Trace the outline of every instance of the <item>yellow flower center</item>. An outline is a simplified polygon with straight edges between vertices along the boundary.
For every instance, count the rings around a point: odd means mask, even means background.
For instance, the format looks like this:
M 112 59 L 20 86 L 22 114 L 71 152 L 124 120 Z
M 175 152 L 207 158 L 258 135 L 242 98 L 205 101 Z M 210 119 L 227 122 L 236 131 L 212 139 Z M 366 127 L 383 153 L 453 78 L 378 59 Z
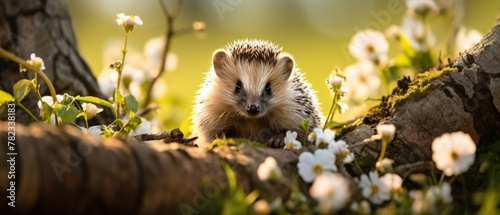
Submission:
M 368 78 L 364 75 L 360 75 L 359 78 L 359 82 L 363 84 L 367 84 L 368 82 Z
M 426 39 L 424 36 L 425 35 L 416 35 L 415 38 L 416 41 L 421 44 L 424 44 Z
M 373 44 L 369 44 L 367 47 L 367 51 L 370 53 L 371 53 L 375 51 L 375 48 Z
M 287 149 L 293 149 L 293 143 L 292 142 L 288 142 L 287 144 L 286 142 Z
M 378 186 L 374 185 L 372 185 L 371 188 L 371 195 L 373 195 L 378 192 L 378 188 L 379 190 Z
M 321 174 L 323 170 L 322 166 L 319 164 L 315 164 L 312 168 L 314 173 L 319 174 Z
M 334 190 L 332 189 L 328 189 L 326 192 L 326 193 L 325 197 L 329 198 L 333 196 L 334 194 Z
M 452 159 L 452 160 L 456 160 L 458 157 L 458 153 L 457 153 L 454 151 L 452 151 L 450 155 Z
M 317 133 L 313 132 L 312 131 L 311 136 L 312 141 L 315 141 L 316 139 L 316 134 Z

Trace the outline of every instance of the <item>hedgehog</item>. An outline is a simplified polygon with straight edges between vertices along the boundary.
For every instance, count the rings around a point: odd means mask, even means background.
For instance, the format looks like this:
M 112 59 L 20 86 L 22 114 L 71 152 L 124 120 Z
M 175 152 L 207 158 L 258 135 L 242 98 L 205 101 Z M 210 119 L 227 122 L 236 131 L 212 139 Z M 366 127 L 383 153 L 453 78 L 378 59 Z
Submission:
M 309 129 L 319 127 L 323 120 L 315 93 L 296 66 L 291 55 L 283 52 L 280 47 L 270 42 L 261 40 L 250 40 L 246 39 L 235 41 L 224 49 L 219 49 L 214 52 L 212 59 L 212 68 L 208 71 L 204 82 L 198 91 L 193 111 L 193 133 L 199 137 L 195 143 L 199 146 L 203 146 L 217 138 L 245 138 L 249 140 L 264 143 L 273 148 L 279 148 L 285 146 L 284 139 L 286 131 L 297 131 L 297 140 L 302 140 L 307 135 L 300 123 L 310 119 Z

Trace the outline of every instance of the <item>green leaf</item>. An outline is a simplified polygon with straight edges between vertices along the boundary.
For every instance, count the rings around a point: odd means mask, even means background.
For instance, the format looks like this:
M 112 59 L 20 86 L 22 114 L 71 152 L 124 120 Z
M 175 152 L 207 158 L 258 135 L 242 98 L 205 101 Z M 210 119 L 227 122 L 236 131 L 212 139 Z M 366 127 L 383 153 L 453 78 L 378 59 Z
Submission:
M 42 102 L 42 109 L 40 113 L 40 115 L 42 119 L 42 121 L 50 124 L 51 122 L 51 117 L 53 110 L 53 108 L 47 103 L 43 101 Z
M 79 113 L 79 111 L 76 107 L 72 106 L 65 105 L 61 105 L 57 111 L 58 115 L 61 119 L 63 123 L 74 123 Z
M 115 131 L 108 127 L 104 127 L 103 132 L 101 135 L 101 137 L 105 138 L 110 137 L 112 137 L 115 133 Z
M 59 103 L 63 105 L 72 105 L 75 99 L 74 97 L 66 93 L 64 93 L 63 96 L 62 100 Z
M 122 137 L 127 137 L 130 132 L 131 131 L 136 129 L 142 121 L 143 120 L 134 113 L 135 112 L 129 111 L 129 118 L 128 120 L 121 130 L 119 135 Z
M 105 100 L 96 97 L 90 96 L 76 96 L 75 99 L 76 100 L 80 102 L 91 103 L 104 106 L 111 108 L 114 106 L 109 102 Z
M 14 97 L 10 94 L 4 91 L 0 90 L 0 107 L 14 100 Z
M 133 112 L 136 113 L 138 108 L 138 102 L 135 97 L 131 95 L 127 95 L 126 97 L 125 95 L 125 103 L 127 108 Z
M 14 99 L 19 102 L 28 94 L 31 88 L 32 81 L 27 79 L 21 79 L 15 84 L 13 88 L 14 94 Z

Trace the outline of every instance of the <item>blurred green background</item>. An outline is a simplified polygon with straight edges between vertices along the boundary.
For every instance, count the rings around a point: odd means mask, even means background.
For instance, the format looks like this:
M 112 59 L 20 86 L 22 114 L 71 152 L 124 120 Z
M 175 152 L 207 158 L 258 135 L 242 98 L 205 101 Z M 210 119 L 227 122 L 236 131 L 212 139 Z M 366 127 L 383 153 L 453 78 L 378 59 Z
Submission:
M 225 46 L 228 42 L 243 38 L 255 38 L 269 40 L 283 47 L 283 50 L 293 55 L 297 65 L 305 74 L 318 94 L 323 112 L 327 112 L 332 98 L 325 84 L 325 79 L 336 66 L 342 68 L 354 62 L 347 49 L 351 37 L 358 31 L 369 27 L 383 31 L 392 24 L 399 25 L 405 12 L 405 1 L 384 0 L 221 0 L 184 0 L 180 14 L 175 23 L 175 29 L 191 28 L 193 22 L 202 21 L 206 23 L 207 32 L 197 32 L 174 37 L 171 49 L 178 57 L 178 62 L 175 70 L 164 75 L 168 87 L 166 92 L 178 108 L 165 110 L 160 109 L 159 112 L 169 112 L 165 117 L 174 122 L 181 122 L 188 119 L 196 92 L 211 64 L 211 56 L 214 50 Z M 71 16 L 80 50 L 96 76 L 112 62 L 104 62 L 104 50 L 111 41 L 123 41 L 123 29 L 115 24 L 116 13 L 134 14 L 141 17 L 144 22 L 143 26 L 136 27 L 129 38 L 129 48 L 141 51 L 147 40 L 163 35 L 166 29 L 166 21 L 158 2 L 154 0 L 139 1 L 135 0 L 70 0 L 65 2 Z M 484 34 L 492 27 L 499 12 L 500 0 L 488 0 L 474 1 L 465 1 L 465 17 L 463 25 L 468 28 L 474 28 Z M 434 18 L 432 22 L 438 45 L 444 47 L 449 29 L 450 13 Z M 388 9 L 391 5 L 402 8 L 399 13 L 393 14 Z M 391 53 L 396 53 L 399 47 L 391 40 Z M 176 1 L 168 0 L 167 4 L 172 7 Z M 172 127 L 180 126 L 172 123 Z M 442 0 L 437 3 L 447 3 Z

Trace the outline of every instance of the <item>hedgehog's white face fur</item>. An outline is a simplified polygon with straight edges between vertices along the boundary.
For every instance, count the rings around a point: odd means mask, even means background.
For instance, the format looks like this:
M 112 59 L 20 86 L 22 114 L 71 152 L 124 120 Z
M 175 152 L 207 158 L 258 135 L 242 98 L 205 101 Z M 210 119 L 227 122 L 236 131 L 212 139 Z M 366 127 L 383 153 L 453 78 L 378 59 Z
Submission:
M 229 51 L 221 50 L 217 50 L 213 56 L 213 72 L 215 73 L 214 88 L 215 95 L 221 95 L 217 98 L 217 102 L 220 107 L 225 109 L 223 113 L 231 115 L 235 114 L 245 119 L 269 118 L 268 115 L 273 109 L 275 105 L 283 105 L 283 100 L 290 100 L 290 82 L 289 80 L 294 68 L 294 64 L 293 59 L 289 55 L 282 53 L 280 49 L 273 46 L 271 50 L 267 43 L 259 41 L 254 41 L 258 44 L 245 44 L 246 46 L 238 47 L 233 45 Z

